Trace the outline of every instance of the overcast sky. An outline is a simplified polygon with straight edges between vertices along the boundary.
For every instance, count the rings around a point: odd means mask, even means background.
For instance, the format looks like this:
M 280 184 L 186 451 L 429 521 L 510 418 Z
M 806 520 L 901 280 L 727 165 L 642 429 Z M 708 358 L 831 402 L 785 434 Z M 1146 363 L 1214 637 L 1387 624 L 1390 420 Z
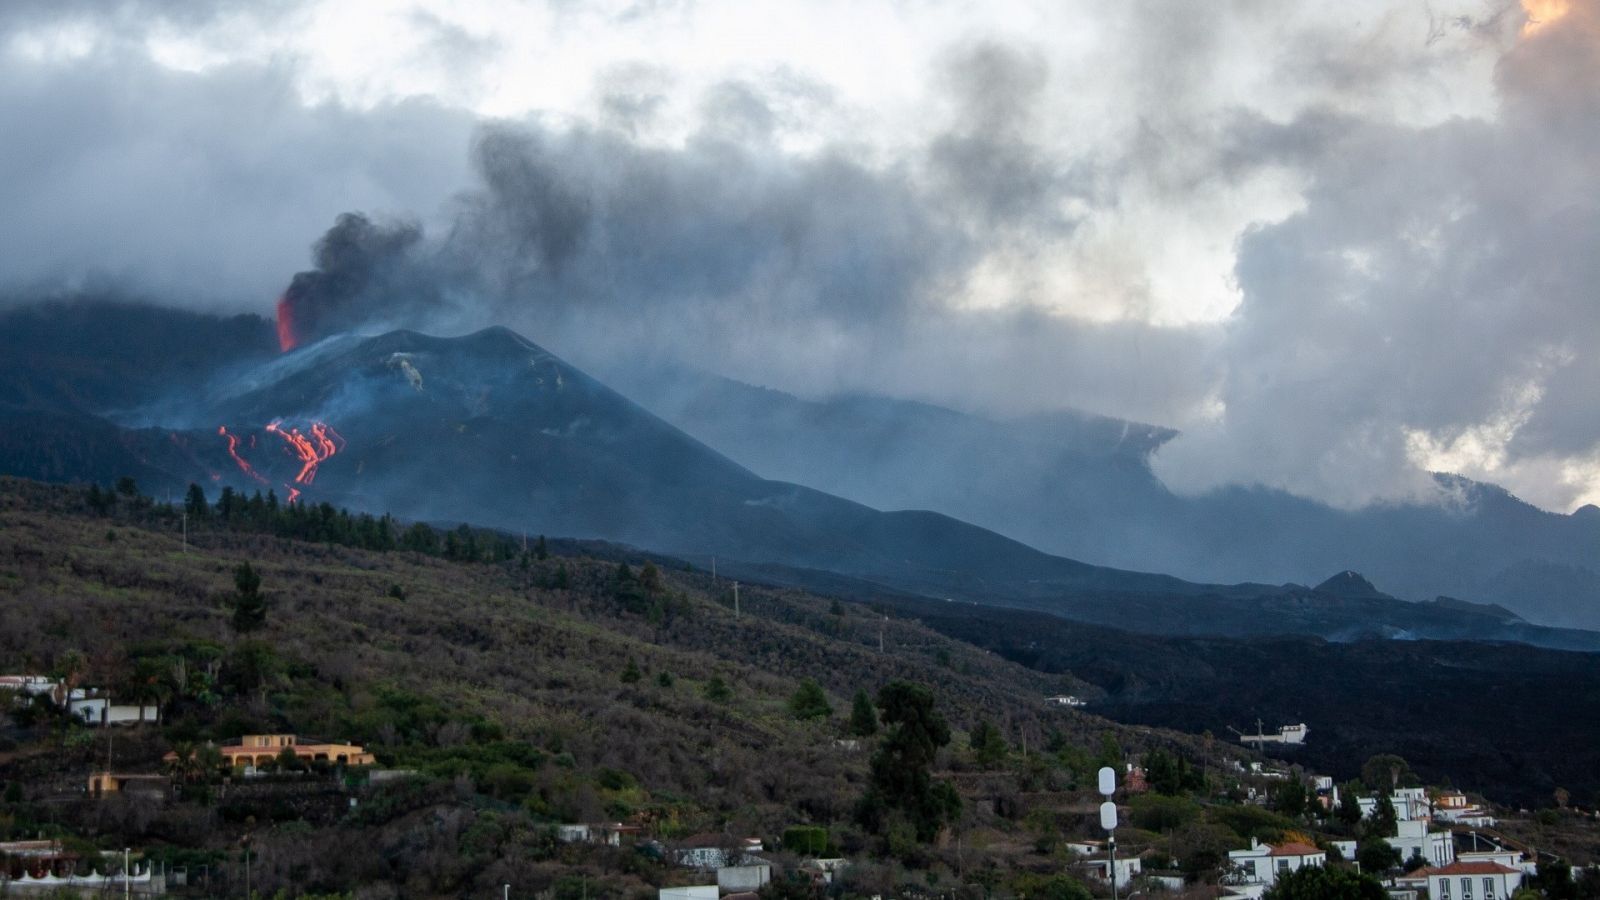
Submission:
M 1181 428 L 1156 461 L 1162 476 L 1184 491 L 1231 482 L 1270 484 L 1344 505 L 1426 494 L 1430 468 L 1496 481 L 1550 510 L 1600 501 L 1600 252 L 1600 0 L 1352 0 L 1344 3 L 1218 2 L 761 2 L 226 2 L 10 0 L 0 6 L 0 290 L 16 296 L 107 285 L 187 306 L 266 313 L 340 213 L 362 212 L 374 223 L 368 244 L 344 230 L 336 265 L 374 254 L 386 273 L 361 301 L 397 324 L 425 309 L 436 328 L 508 323 L 557 352 L 600 366 L 639 356 L 681 361 L 800 394 L 864 389 L 1001 415 L 1067 406 Z

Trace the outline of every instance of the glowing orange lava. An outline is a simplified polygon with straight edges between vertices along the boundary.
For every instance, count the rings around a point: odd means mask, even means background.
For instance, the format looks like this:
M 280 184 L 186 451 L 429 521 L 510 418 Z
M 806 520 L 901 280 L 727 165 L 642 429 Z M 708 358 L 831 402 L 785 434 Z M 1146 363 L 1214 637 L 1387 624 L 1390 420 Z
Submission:
M 302 465 L 292 480 L 285 483 L 288 503 L 295 503 L 302 494 L 300 487 L 313 483 L 319 465 L 343 449 L 345 442 L 342 436 L 326 423 L 318 421 L 311 424 L 307 433 L 296 427 L 285 428 L 279 420 L 274 420 L 263 429 L 284 439 L 286 450 Z M 219 426 L 218 433 L 226 439 L 228 453 L 242 472 L 262 484 L 268 483 L 239 452 L 239 437 L 229 432 L 225 426 Z M 250 437 L 251 448 L 256 444 L 253 433 Z
M 293 308 L 289 298 L 285 295 L 278 300 L 276 307 L 276 327 L 281 352 L 287 352 L 299 345 L 299 338 L 295 329 L 293 315 Z
M 266 430 L 283 438 L 291 452 L 301 460 L 302 467 L 294 479 L 295 484 L 308 485 L 313 483 L 319 464 L 336 453 L 343 447 L 343 439 L 325 423 L 315 422 L 311 425 L 309 435 L 296 428 L 283 429 L 278 421 L 266 425 Z
M 266 479 L 257 473 L 248 462 L 237 451 L 239 441 L 238 437 L 228 432 L 225 426 L 219 426 L 218 433 L 226 439 L 228 453 L 239 468 L 246 475 L 262 484 L 266 484 Z
M 1570 11 L 1572 4 L 1571 0 L 1520 0 L 1526 19 L 1521 32 L 1523 38 L 1532 35 L 1563 17 Z

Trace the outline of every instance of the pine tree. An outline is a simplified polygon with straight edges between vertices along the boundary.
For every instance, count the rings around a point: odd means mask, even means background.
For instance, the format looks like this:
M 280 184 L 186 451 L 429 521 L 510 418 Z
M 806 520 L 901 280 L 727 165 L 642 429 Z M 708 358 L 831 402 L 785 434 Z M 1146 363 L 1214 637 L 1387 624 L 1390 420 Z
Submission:
M 642 673 L 631 656 L 628 660 L 625 668 L 621 674 L 620 679 L 623 683 L 631 684 L 637 682 L 642 678 Z
M 805 720 L 830 717 L 833 711 L 824 691 L 815 680 L 808 678 L 802 681 L 789 701 L 790 712 L 798 719 Z
M 235 583 L 236 591 L 232 623 L 235 630 L 241 633 L 252 631 L 264 625 L 266 619 L 267 605 L 266 599 L 260 592 L 261 577 L 246 561 L 235 570 Z
M 856 694 L 853 700 L 851 713 L 849 721 L 849 732 L 853 735 L 859 737 L 869 737 L 877 733 L 879 725 L 876 710 L 869 695 L 865 689 L 860 689 Z
M 191 517 L 197 519 L 203 519 L 209 514 L 210 508 L 203 490 L 197 483 L 191 483 L 186 494 L 184 507 L 187 514 Z

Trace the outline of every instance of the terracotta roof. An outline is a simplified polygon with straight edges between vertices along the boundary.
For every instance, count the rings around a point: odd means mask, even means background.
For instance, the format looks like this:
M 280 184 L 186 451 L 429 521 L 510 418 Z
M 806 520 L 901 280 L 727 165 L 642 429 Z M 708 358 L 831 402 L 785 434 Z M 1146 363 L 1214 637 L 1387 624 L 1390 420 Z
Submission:
M 1491 861 L 1457 861 L 1443 867 L 1429 869 L 1429 875 L 1479 875 L 1502 874 L 1517 874 L 1519 870 Z
M 1300 842 L 1289 842 L 1282 845 L 1271 846 L 1269 855 L 1274 857 L 1301 856 L 1320 854 L 1325 852 L 1319 848 Z

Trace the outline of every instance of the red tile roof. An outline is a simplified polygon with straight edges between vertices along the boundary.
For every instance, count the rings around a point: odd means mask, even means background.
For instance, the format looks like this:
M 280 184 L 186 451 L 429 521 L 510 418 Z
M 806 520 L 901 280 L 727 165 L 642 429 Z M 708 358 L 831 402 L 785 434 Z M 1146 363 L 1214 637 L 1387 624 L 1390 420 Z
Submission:
M 1290 842 L 1282 845 L 1271 846 L 1269 855 L 1274 857 L 1301 856 L 1320 854 L 1325 853 L 1321 849 L 1301 842 Z
M 1505 866 L 1499 863 L 1490 861 L 1457 861 L 1443 867 L 1429 869 L 1429 875 L 1479 875 L 1502 874 L 1517 874 L 1519 870 Z

